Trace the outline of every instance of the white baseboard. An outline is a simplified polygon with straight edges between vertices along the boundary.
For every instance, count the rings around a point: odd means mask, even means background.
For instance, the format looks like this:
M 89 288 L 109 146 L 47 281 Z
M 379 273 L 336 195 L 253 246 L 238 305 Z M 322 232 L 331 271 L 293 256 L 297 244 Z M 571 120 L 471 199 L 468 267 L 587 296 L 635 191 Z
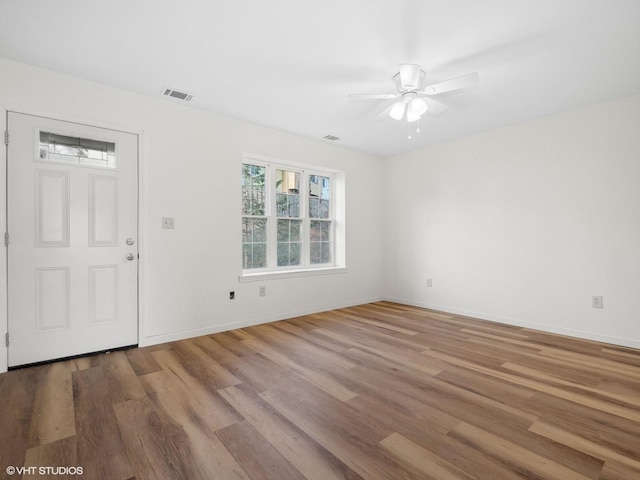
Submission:
M 448 306 L 437 305 L 398 298 L 384 297 L 385 302 L 386 301 L 435 310 L 446 313 L 456 314 L 499 323 L 533 329 L 582 339 L 596 341 L 626 347 L 640 349 L 640 340 L 616 337 L 604 335 L 578 330 L 562 328 L 546 324 L 542 324 L 524 321 L 518 319 L 471 311 Z
M 336 304 L 332 304 L 314 308 L 292 311 L 248 319 L 236 322 L 233 322 L 195 329 L 156 335 L 150 335 L 140 339 L 139 344 L 140 347 L 155 345 L 175 341 L 237 329 L 252 326 L 293 318 L 300 316 L 323 312 L 331 310 L 380 301 L 383 297 L 372 297 Z

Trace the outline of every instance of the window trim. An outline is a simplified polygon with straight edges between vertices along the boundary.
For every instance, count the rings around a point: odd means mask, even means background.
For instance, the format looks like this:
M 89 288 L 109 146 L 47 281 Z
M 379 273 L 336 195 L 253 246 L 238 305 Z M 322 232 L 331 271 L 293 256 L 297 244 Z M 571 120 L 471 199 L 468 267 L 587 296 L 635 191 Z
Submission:
M 242 283 L 254 282 L 272 279 L 293 278 L 309 276 L 324 275 L 348 273 L 347 267 L 341 266 L 331 266 L 333 267 L 313 268 L 304 268 L 292 270 L 265 271 L 253 272 L 244 271 L 239 277 L 239 281 Z
M 240 169 L 245 163 L 266 167 L 267 196 L 268 200 L 265 206 L 265 216 L 267 220 L 267 267 L 250 269 L 245 269 L 240 265 L 241 273 L 239 277 L 241 282 L 248 282 L 276 278 L 286 278 L 303 276 L 342 273 L 347 271 L 345 263 L 344 226 L 338 226 L 339 219 L 344 223 L 344 192 L 340 195 L 338 190 L 339 182 L 344 182 L 344 172 L 333 169 L 268 157 L 261 155 L 244 153 L 241 160 Z M 300 218 L 303 223 L 301 265 L 295 266 L 277 266 L 277 226 L 276 187 L 271 183 L 275 181 L 275 173 L 277 169 L 297 172 L 301 174 Z M 331 244 L 331 263 L 310 264 L 310 228 L 311 218 L 308 211 L 309 199 L 309 188 L 308 184 L 310 175 L 316 175 L 330 178 L 331 183 L 330 202 L 330 220 L 332 225 L 330 238 Z M 248 216 L 241 213 L 240 220 Z M 342 235 L 337 235 L 340 228 Z

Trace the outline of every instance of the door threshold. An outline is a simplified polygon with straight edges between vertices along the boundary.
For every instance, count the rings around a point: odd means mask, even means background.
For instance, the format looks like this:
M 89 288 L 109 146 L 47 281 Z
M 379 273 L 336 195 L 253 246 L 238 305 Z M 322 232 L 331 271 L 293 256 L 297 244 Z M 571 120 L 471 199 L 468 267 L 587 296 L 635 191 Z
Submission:
M 132 349 L 138 347 L 138 344 L 131 345 L 114 348 L 81 354 L 36 362 L 20 365 L 12 366 L 8 367 L 8 371 L 16 370 L 33 367 L 70 360 L 87 357 L 114 352 Z

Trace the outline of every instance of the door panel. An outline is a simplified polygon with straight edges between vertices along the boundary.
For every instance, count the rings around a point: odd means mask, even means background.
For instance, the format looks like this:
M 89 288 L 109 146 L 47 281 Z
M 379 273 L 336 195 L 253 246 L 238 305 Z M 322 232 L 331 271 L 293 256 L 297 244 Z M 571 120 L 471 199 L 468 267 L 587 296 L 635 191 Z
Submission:
M 8 250 L 9 366 L 14 366 L 136 344 L 138 340 L 137 295 L 137 135 L 11 112 L 7 116 L 10 141 L 8 148 L 7 222 L 10 239 Z M 133 260 L 126 259 L 131 253 Z
M 35 289 L 37 334 L 54 331 L 67 330 L 70 326 L 70 313 L 69 304 L 70 294 L 69 273 L 70 267 L 50 268 L 36 268 L 36 280 Z
M 89 266 L 89 294 L 90 298 L 89 305 L 89 309 L 90 321 L 92 325 L 103 325 L 117 323 L 118 319 L 118 265 Z
M 118 179 L 113 177 L 98 175 L 90 175 L 90 181 L 89 204 L 89 244 L 92 247 L 107 246 L 117 246 L 118 240 Z
M 37 168 L 36 173 L 36 181 L 35 192 L 36 196 L 35 207 L 36 235 L 36 247 L 69 247 L 69 215 L 70 211 L 69 200 L 69 172 L 44 170 Z

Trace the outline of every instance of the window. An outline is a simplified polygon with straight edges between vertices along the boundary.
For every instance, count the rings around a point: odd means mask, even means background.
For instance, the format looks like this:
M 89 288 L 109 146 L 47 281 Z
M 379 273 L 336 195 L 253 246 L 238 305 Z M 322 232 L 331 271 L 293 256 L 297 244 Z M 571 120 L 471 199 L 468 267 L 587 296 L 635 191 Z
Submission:
M 39 149 L 38 154 L 39 160 L 60 163 L 67 163 L 84 166 L 110 168 L 115 170 L 116 164 L 115 143 L 111 142 L 90 139 L 73 137 L 42 131 L 38 134 L 39 140 Z
M 314 175 L 309 175 L 309 207 L 310 229 L 310 260 L 312 264 L 325 263 L 331 262 L 332 255 L 331 226 L 330 205 L 331 182 L 329 177 Z
M 267 228 L 266 205 L 266 168 L 262 166 L 244 164 L 242 180 L 243 222 L 243 268 L 262 268 L 267 266 Z
M 281 164 L 259 159 L 245 157 L 242 166 L 242 265 L 244 274 L 324 269 L 336 266 L 336 172 L 320 171 L 300 165 Z
M 302 224 L 300 206 L 300 172 L 277 169 L 275 182 L 277 227 L 277 266 L 296 266 L 301 264 L 301 239 Z

